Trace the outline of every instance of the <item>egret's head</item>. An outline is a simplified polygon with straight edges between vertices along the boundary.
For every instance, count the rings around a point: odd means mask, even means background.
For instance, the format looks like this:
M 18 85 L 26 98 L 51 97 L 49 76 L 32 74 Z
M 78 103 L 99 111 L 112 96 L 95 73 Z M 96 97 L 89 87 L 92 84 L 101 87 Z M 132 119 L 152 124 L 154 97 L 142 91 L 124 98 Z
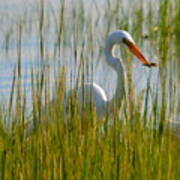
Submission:
M 111 43 L 122 44 L 126 45 L 129 49 L 143 64 L 144 65 L 150 67 L 157 66 L 157 64 L 156 63 L 152 63 L 144 57 L 144 56 L 136 44 L 131 36 L 127 31 L 122 30 L 118 30 L 110 34 L 109 38 L 108 39 L 109 42 Z

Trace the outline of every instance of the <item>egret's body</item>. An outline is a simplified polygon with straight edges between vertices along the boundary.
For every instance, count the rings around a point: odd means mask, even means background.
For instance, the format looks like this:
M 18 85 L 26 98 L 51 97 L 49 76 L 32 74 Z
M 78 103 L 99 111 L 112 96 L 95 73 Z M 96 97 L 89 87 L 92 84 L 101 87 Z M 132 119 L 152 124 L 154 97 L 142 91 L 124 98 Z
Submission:
M 83 86 L 79 87 L 78 92 L 79 104 L 81 105 L 85 103 L 85 105 L 92 102 L 95 107 L 98 116 L 102 117 L 106 115 L 107 112 L 113 112 L 114 106 L 115 108 L 115 105 L 117 110 L 120 106 L 121 100 L 123 95 L 124 75 L 124 70 L 122 61 L 114 56 L 112 50 L 115 44 L 122 44 L 129 48 L 131 52 L 133 52 L 141 62 L 148 67 L 155 66 L 157 65 L 155 63 L 151 63 L 145 58 L 136 45 L 129 33 L 125 31 L 119 30 L 112 33 L 111 33 L 106 42 L 105 51 L 105 55 L 107 64 L 117 73 L 117 81 L 116 90 L 114 96 L 110 99 L 108 99 L 104 90 L 98 85 L 94 83 L 88 83 Z M 30 136 L 29 135 L 34 127 L 33 120 L 26 131 L 26 136 Z M 68 100 L 68 97 L 66 97 L 64 110 L 66 111 L 67 104 Z M 56 101 L 51 101 L 53 102 L 49 105 L 56 103 Z M 49 108 L 45 108 L 45 112 L 47 109 Z
M 156 65 L 153 63 L 151 63 L 147 60 L 145 58 L 136 45 L 130 34 L 125 31 L 119 30 L 112 33 L 111 33 L 106 42 L 105 51 L 105 56 L 107 64 L 117 73 L 117 81 L 116 90 L 114 96 L 110 99 L 108 99 L 104 90 L 98 85 L 94 83 L 88 83 L 83 86 L 80 87 L 78 91 L 78 95 L 79 101 L 80 104 L 85 103 L 85 105 L 91 102 L 93 103 L 97 112 L 98 116 L 105 116 L 106 112 L 110 112 L 114 109 L 114 105 L 116 105 L 116 108 L 119 107 L 122 99 L 123 94 L 124 76 L 124 70 L 122 60 L 119 59 L 113 56 L 113 49 L 114 45 L 118 44 L 122 45 L 122 44 L 127 46 L 130 50 L 130 51 L 134 53 L 143 64 L 149 67 L 154 66 Z
M 95 107 L 98 114 L 98 116 L 104 116 L 104 112 L 106 112 L 107 108 L 107 104 L 108 100 L 106 95 L 104 91 L 101 87 L 94 83 L 90 84 L 92 83 L 87 83 L 83 88 L 82 85 L 79 89 L 78 93 L 79 101 L 79 102 L 81 105 L 84 99 L 84 103 L 86 103 L 86 105 L 91 103 L 91 100 L 93 104 L 94 103 L 96 107 Z M 90 98 L 93 97 L 92 99 Z M 84 94 L 83 92 L 84 90 Z

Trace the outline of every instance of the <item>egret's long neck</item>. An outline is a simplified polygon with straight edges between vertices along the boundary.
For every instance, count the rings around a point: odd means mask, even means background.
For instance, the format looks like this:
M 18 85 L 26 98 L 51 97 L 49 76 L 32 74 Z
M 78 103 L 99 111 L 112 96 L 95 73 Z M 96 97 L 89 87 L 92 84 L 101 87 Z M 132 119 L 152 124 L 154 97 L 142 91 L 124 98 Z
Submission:
M 110 59 L 115 58 L 113 55 L 113 48 L 115 45 L 115 43 L 109 43 L 107 40 L 105 48 L 105 54 L 107 63 L 111 66 L 111 62 Z
M 116 43 L 106 43 L 105 52 L 106 57 L 106 61 L 111 68 L 116 71 L 117 75 L 117 83 L 115 93 L 111 100 L 110 99 L 108 103 L 109 111 L 113 111 L 115 107 L 120 108 L 120 104 L 122 99 L 123 94 L 124 78 L 124 70 L 123 65 L 120 59 L 117 58 L 113 56 L 113 52 L 112 51 L 115 44 Z

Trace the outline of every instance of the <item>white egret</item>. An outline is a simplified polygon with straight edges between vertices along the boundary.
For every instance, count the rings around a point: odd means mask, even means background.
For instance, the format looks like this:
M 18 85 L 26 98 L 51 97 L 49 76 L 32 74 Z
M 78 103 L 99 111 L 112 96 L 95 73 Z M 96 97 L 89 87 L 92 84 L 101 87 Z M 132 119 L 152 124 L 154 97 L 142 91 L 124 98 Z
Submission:
M 126 31 L 122 30 L 118 30 L 111 33 L 108 38 L 105 45 L 105 55 L 107 64 L 117 73 L 117 81 L 116 90 L 114 96 L 110 99 L 108 99 L 104 90 L 98 85 L 94 83 L 88 83 L 78 89 L 78 94 L 79 104 L 85 103 L 85 105 L 91 101 L 91 98 L 97 112 L 97 115 L 101 117 L 105 115 L 107 111 L 111 112 L 114 108 L 114 104 L 116 104 L 116 107 L 120 108 L 120 103 L 122 99 L 123 93 L 124 75 L 124 71 L 123 64 L 122 60 L 118 58 L 113 55 L 113 49 L 114 45 L 119 44 L 117 45 L 122 45 L 122 44 L 129 48 L 129 49 L 142 63 L 144 65 L 148 67 L 156 66 L 156 64 L 150 62 L 144 57 L 139 48 L 138 48 L 130 34 Z
M 88 83 L 83 86 L 79 87 L 78 92 L 78 103 L 82 105 L 84 102 L 85 104 L 93 102 L 93 106 L 94 104 L 98 116 L 101 117 L 105 116 L 107 111 L 108 112 L 112 112 L 115 104 L 116 108 L 120 108 L 120 103 L 122 99 L 123 94 L 124 76 L 124 72 L 123 63 L 121 59 L 116 58 L 113 54 L 113 49 L 114 45 L 118 44 L 122 45 L 122 44 L 129 48 L 129 49 L 142 63 L 144 65 L 148 67 L 156 66 L 156 64 L 154 63 L 149 62 L 143 55 L 140 50 L 137 46 L 129 33 L 123 30 L 118 30 L 116 31 L 111 33 L 108 38 L 106 42 L 105 49 L 105 55 L 107 64 L 117 73 L 117 81 L 116 90 L 114 96 L 110 99 L 108 99 L 104 90 L 98 85 L 94 83 Z M 26 136 L 28 136 L 34 127 L 34 125 L 32 121 L 31 122 L 26 132 Z M 68 97 L 66 97 L 65 104 L 65 108 L 66 110 Z M 52 104 L 56 102 L 52 101 Z

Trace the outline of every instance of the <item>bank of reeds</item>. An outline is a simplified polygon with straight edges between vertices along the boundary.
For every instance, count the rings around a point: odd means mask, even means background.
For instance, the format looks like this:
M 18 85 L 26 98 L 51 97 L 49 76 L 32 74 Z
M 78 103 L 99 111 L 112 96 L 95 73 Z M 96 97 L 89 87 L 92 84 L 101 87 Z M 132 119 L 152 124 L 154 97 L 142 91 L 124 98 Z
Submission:
M 105 1 L 103 10 L 98 5 L 99 1 L 94 1 L 88 5 L 92 10 L 87 10 L 87 4 L 80 0 L 76 3 L 63 0 L 59 2 L 59 11 L 55 11 L 52 6 L 45 1 L 41 0 L 35 16 L 38 20 L 30 25 L 28 21 L 28 13 L 10 29 L 13 33 L 7 32 L 5 37 L 7 53 L 12 36 L 16 36 L 17 48 L 17 64 L 14 70 L 14 75 L 8 109 L 1 108 L 0 115 L 0 179 L 144 179 L 180 179 L 180 130 L 177 122 L 179 111 L 179 54 L 179 31 L 180 5 L 179 0 L 171 1 L 155 1 L 156 9 L 152 1 L 130 2 L 125 4 L 121 1 Z M 146 83 L 146 88 L 137 95 L 134 88 L 135 84 L 133 77 L 133 67 L 130 54 L 125 51 L 120 55 L 127 58 L 126 65 L 128 90 L 125 94 L 120 109 L 111 116 L 107 116 L 103 120 L 96 116 L 95 110 L 90 107 L 80 111 L 76 97 L 76 91 L 78 86 L 88 81 L 92 82 L 94 78 L 93 74 L 100 58 L 102 58 L 104 41 L 110 31 L 117 29 L 129 30 L 141 48 L 146 41 L 143 51 L 160 64 L 157 82 L 152 86 L 150 76 Z M 25 90 L 22 86 L 22 45 L 25 38 L 35 31 L 37 34 L 39 57 L 41 63 L 38 67 L 31 69 L 31 109 L 29 107 Z M 64 111 L 64 98 L 67 90 L 75 87 L 75 94 L 71 94 L 67 107 Z M 54 73 L 56 78 L 52 89 L 50 61 L 55 64 Z M 48 50 L 47 42 L 51 39 L 51 35 L 53 40 L 52 51 Z M 153 76 L 152 72 L 145 75 Z

